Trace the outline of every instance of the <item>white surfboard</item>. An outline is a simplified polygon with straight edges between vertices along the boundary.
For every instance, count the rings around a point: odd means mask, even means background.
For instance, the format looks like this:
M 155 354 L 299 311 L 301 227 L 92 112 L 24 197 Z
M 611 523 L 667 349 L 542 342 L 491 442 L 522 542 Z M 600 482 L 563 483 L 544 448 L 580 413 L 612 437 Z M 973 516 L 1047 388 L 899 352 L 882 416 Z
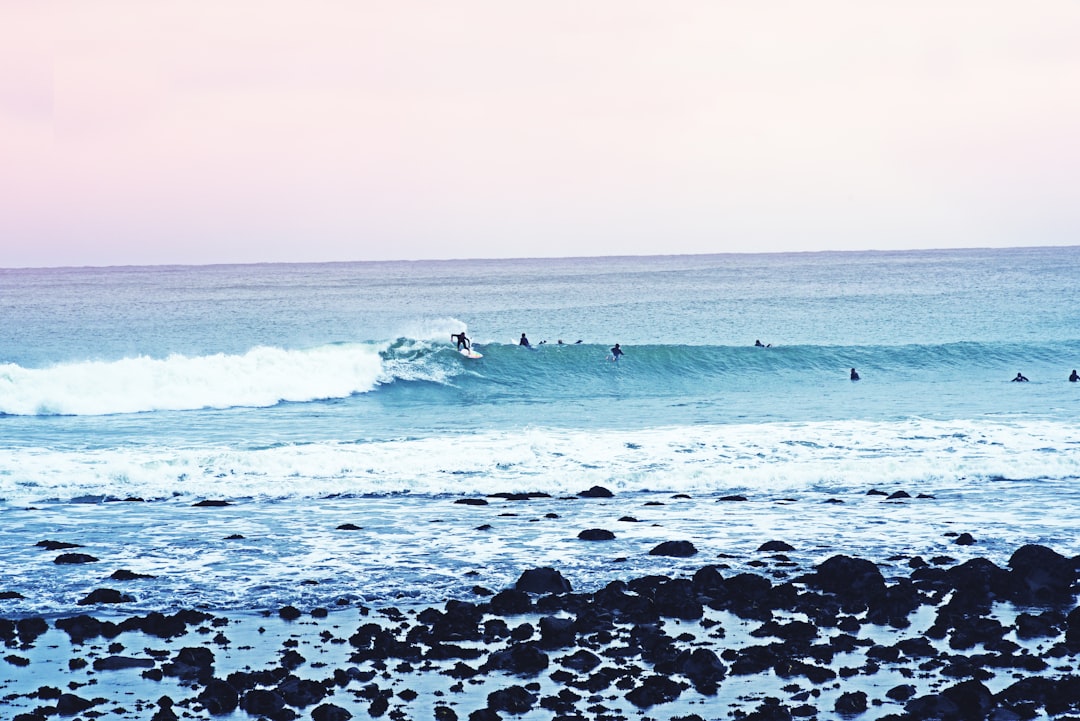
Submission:
M 484 356 L 478 352 L 474 350 L 462 348 L 458 351 L 463 357 L 471 359 L 478 359 Z

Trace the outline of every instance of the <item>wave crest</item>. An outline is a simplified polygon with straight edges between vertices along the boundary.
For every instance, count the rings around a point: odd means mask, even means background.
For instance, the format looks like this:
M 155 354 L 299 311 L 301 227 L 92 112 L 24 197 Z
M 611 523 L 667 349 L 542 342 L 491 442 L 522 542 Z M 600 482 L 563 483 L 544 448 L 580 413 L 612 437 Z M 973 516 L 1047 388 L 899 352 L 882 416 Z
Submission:
M 379 346 L 367 344 L 340 344 L 303 350 L 259 346 L 239 355 L 220 354 L 194 357 L 175 355 L 160 359 L 144 356 L 109 361 L 81 361 L 37 369 L 12 365 L 0 366 L 0 413 L 11 415 L 103 415 L 168 410 L 272 406 L 284 401 L 299 402 L 342 397 L 369 391 L 387 379 Z

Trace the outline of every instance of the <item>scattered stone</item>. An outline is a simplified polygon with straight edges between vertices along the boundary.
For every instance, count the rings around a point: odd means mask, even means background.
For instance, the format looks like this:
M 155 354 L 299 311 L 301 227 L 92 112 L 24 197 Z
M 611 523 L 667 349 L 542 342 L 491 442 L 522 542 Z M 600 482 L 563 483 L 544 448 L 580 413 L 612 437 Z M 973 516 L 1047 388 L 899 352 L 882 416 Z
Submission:
M 692 556 L 696 554 L 697 550 L 690 541 L 667 541 L 659 544 L 650 551 L 649 555 L 657 556 L 678 557 L 683 558 Z
M 607 541 L 615 539 L 615 535 L 613 532 L 603 529 L 587 529 L 580 532 L 577 537 L 581 540 L 590 541 Z
M 125 569 L 119 569 L 109 576 L 110 580 L 127 581 L 145 579 L 151 579 L 156 578 L 156 576 L 138 573 Z
M 634 705 L 639 708 L 648 708 L 655 705 L 672 701 L 678 698 L 682 691 L 688 688 L 687 684 L 675 681 L 665 676 L 654 675 L 646 678 L 642 683 L 627 694 L 626 698 Z
M 578 493 L 578 497 L 585 498 L 611 498 L 615 495 L 609 490 L 600 486 L 594 486 L 589 489 Z
M 319 706 L 312 711 L 312 717 L 313 721 L 348 721 L 353 718 L 352 714 L 347 710 L 339 706 L 332 704 L 324 704 Z M 456 714 L 452 718 L 440 716 L 437 708 L 435 714 L 437 721 L 456 721 Z
M 556 593 L 571 593 L 571 585 L 558 570 L 548 567 L 533 569 L 524 571 L 514 586 L 516 590 L 537 594 Z
M 835 702 L 834 709 L 837 713 L 846 714 L 861 714 L 867 710 L 867 696 L 865 692 L 859 691 L 847 692 L 840 695 Z
M 958 535 L 953 541 L 954 544 L 964 546 L 974 545 L 976 541 L 973 536 L 969 533 L 965 532 Z
M 523 714 L 531 711 L 537 700 L 537 696 L 521 686 L 513 685 L 506 688 L 495 691 L 489 694 L 487 700 L 489 709 L 496 711 L 502 711 L 513 714 Z
M 98 671 L 109 670 L 119 670 L 131 668 L 153 668 L 156 662 L 152 659 L 118 656 L 109 656 L 97 659 L 93 663 L 93 668 Z
M 42 540 L 35 544 L 36 547 L 39 547 L 49 551 L 63 550 L 82 547 L 82 545 L 80 544 L 50 540 Z
M 128 595 L 122 593 L 114 589 L 104 588 L 100 588 L 93 591 L 82 599 L 78 601 L 78 605 L 114 604 L 134 602 L 134 598 Z
M 786 552 L 795 551 L 794 547 L 782 541 L 773 540 L 762 544 L 757 550 L 760 552 Z

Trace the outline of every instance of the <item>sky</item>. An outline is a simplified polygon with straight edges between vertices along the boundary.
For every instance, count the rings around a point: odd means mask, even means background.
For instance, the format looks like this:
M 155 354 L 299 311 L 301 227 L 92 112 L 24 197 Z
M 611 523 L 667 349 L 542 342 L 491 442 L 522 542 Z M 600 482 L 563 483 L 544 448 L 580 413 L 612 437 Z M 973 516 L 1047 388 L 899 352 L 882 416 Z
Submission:
M 1019 246 L 1080 244 L 1080 3 L 1075 0 L 814 0 L 542 0 L 312 0 L 304 3 L 280 0 L 4 0 L 0 8 L 0 267 L 526 257 Z

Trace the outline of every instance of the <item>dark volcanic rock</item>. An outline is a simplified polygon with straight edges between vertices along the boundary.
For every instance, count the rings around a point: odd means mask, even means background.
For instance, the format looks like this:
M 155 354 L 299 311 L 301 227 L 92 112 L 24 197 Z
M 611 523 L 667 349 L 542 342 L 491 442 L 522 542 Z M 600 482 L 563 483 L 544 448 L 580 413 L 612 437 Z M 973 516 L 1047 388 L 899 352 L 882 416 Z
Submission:
M 539 619 L 539 625 L 541 636 L 541 646 L 546 649 L 563 648 L 574 644 L 576 637 L 576 626 L 574 620 L 560 617 L 546 616 Z
M 615 535 L 613 532 L 603 529 L 587 529 L 580 532 L 577 537 L 581 540 L 590 541 L 607 541 L 615 539 Z
M 659 619 L 659 615 L 651 599 L 639 595 L 626 593 L 626 584 L 621 581 L 613 581 L 593 595 L 594 608 L 602 611 L 602 616 L 590 616 L 582 619 L 583 625 L 586 618 L 594 623 L 600 622 L 606 617 L 609 621 L 616 618 L 621 621 L 631 623 L 645 623 L 654 622 Z M 596 628 L 593 624 L 589 628 Z
M 209 499 L 207 500 L 203 500 L 192 504 L 192 507 L 214 508 L 219 507 L 225 507 L 233 505 L 231 502 L 224 500 L 219 500 Z
M 272 716 L 284 709 L 285 701 L 279 694 L 274 691 L 263 689 L 253 689 L 245 693 L 239 704 L 240 708 L 251 715 L 259 715 Z
M 66 693 L 57 698 L 56 709 L 57 713 L 62 716 L 73 716 L 87 710 L 104 701 L 104 699 L 89 700 L 73 694 Z
M 468 717 L 469 721 L 501 721 L 502 717 L 494 710 L 488 708 L 484 708 L 473 711 Z
M 113 580 L 126 581 L 144 579 L 151 579 L 156 578 L 156 576 L 136 573 L 126 569 L 119 569 L 108 577 Z
M 685 579 L 676 579 L 658 584 L 652 595 L 656 610 L 663 617 L 674 618 L 685 620 L 695 620 L 703 617 L 703 606 L 697 598 L 692 581 Z
M 1075 653 L 1080 651 L 1080 606 L 1070 612 L 1066 618 L 1066 630 L 1065 643 L 1066 647 Z
M 96 671 L 111 670 L 118 670 L 132 668 L 151 668 L 155 666 L 155 661 L 151 659 L 117 656 L 109 656 L 103 658 L 95 659 L 93 663 L 93 667 Z
M 859 714 L 867 711 L 867 696 L 865 692 L 859 691 L 854 692 L 847 692 L 838 697 L 834 705 L 834 710 L 839 713 L 846 714 Z
M 35 546 L 49 551 L 62 550 L 81 547 L 83 546 L 81 544 L 57 541 L 53 540 L 43 540 L 36 543 Z
M 14 623 L 20 642 L 27 644 L 31 643 L 48 630 L 48 624 L 42 617 L 29 617 L 18 620 Z
M 513 714 L 522 714 L 531 711 L 537 700 L 537 696 L 521 686 L 514 685 L 507 688 L 498 690 L 489 694 L 487 700 L 489 709 L 496 711 L 503 711 Z
M 697 550 L 691 542 L 687 541 L 665 541 L 653 548 L 648 555 L 660 556 L 677 557 L 683 558 L 692 556 L 696 554 Z
M 1075 562 L 1044 546 L 1031 544 L 1020 547 L 1010 558 L 1008 564 L 1011 570 L 1013 600 L 1026 603 L 1061 603 L 1071 599 L 1070 588 L 1078 576 Z
M 532 609 L 532 600 L 527 592 L 515 588 L 503 590 L 490 598 L 489 605 L 491 613 L 495 615 L 505 616 L 529 613 Z
M 280 608 L 277 615 L 284 620 L 289 621 L 295 620 L 301 617 L 302 613 L 296 608 L 290 605 L 287 605 Z
M 238 707 L 239 697 L 237 690 L 226 681 L 214 678 L 209 681 L 197 699 L 211 715 L 222 715 L 231 713 Z
M 707 695 L 715 694 L 719 683 L 725 677 L 726 669 L 714 652 L 708 649 L 699 648 L 692 651 L 682 651 L 675 660 L 675 669 L 690 680 L 698 692 Z
M 817 566 L 816 573 L 806 576 L 802 579 L 809 587 L 816 588 L 835 595 L 842 600 L 845 610 L 857 611 L 874 599 L 882 596 L 885 591 L 885 581 L 878 567 L 869 561 L 840 554 L 832 557 Z
M 75 553 L 70 553 L 66 554 L 61 554 L 54 559 L 54 564 L 61 565 L 80 564 L 96 562 L 100 559 L 87 554 Z
M 425 617 L 424 621 L 431 623 L 433 638 L 441 642 L 450 641 L 465 641 L 478 640 L 483 636 L 480 625 L 483 615 L 483 609 L 478 605 L 464 601 L 450 600 L 445 605 L 445 611 L 441 613 L 436 612 Z
M 179 611 L 174 614 L 166 615 L 159 612 L 152 612 L 143 617 L 133 617 L 125 620 L 119 625 L 122 631 L 137 630 L 150 635 L 165 639 L 181 636 L 186 633 L 188 625 L 196 625 L 211 620 L 212 616 L 202 612 L 188 609 Z
M 502 670 L 520 676 L 535 676 L 546 668 L 549 663 L 548 656 L 544 653 L 533 643 L 519 643 L 511 646 L 506 649 L 491 653 L 487 661 L 483 666 L 482 670 Z
M 612 498 L 614 494 L 609 490 L 600 486 L 594 486 L 589 489 L 578 493 L 577 495 L 582 498 Z
M 289 706 L 303 708 L 316 704 L 323 700 L 327 694 L 326 688 L 319 682 L 308 679 L 301 679 L 294 676 L 290 676 L 282 681 L 275 689 Z
M 774 540 L 762 544 L 757 550 L 760 552 L 785 552 L 794 551 L 795 548 L 783 541 Z
M 516 590 L 537 594 L 556 593 L 568 593 L 572 590 L 571 585 L 558 570 L 549 567 L 526 570 L 522 573 L 515 585 Z
M 687 684 L 676 682 L 665 676 L 654 675 L 646 678 L 641 685 L 626 694 L 626 698 L 634 705 L 639 708 L 648 708 L 655 705 L 672 701 L 678 698 L 682 691 L 688 688 Z
M 993 695 L 986 686 L 976 680 L 968 680 L 943 690 L 941 695 L 956 705 L 961 719 L 981 719 L 986 718 L 990 711 L 997 705 Z
M 210 649 L 202 647 L 185 647 L 178 652 L 171 662 L 163 665 L 162 670 L 165 675 L 177 677 L 183 680 L 196 679 L 204 683 L 210 679 L 213 674 L 214 654 Z
M 313 721 L 349 721 L 353 716 L 349 711 L 339 706 L 332 704 L 323 704 L 313 710 L 312 715 Z M 438 707 L 435 712 L 437 721 L 444 721 L 440 717 Z M 445 721 L 451 721 L 448 717 Z M 456 715 L 452 718 L 456 719 Z
M 102 622 L 85 614 L 74 617 L 57 619 L 54 627 L 67 633 L 72 643 L 79 644 L 91 638 L 102 636 L 110 638 L 116 636 L 121 631 L 118 627 L 110 622 Z
M 914 718 L 939 719 L 943 721 L 975 721 L 987 718 L 989 714 L 999 703 L 983 684 L 976 680 L 969 680 L 945 689 L 939 693 L 911 699 L 905 704 L 905 710 Z M 1002 695 L 1007 695 L 1008 689 Z
M 134 602 L 134 598 L 128 595 L 122 593 L 114 589 L 100 588 L 93 591 L 85 597 L 78 601 L 78 605 L 114 604 Z
M 601 664 L 601 659 L 590 651 L 582 649 L 569 656 L 559 659 L 559 664 L 563 666 L 579 672 L 589 672 Z

